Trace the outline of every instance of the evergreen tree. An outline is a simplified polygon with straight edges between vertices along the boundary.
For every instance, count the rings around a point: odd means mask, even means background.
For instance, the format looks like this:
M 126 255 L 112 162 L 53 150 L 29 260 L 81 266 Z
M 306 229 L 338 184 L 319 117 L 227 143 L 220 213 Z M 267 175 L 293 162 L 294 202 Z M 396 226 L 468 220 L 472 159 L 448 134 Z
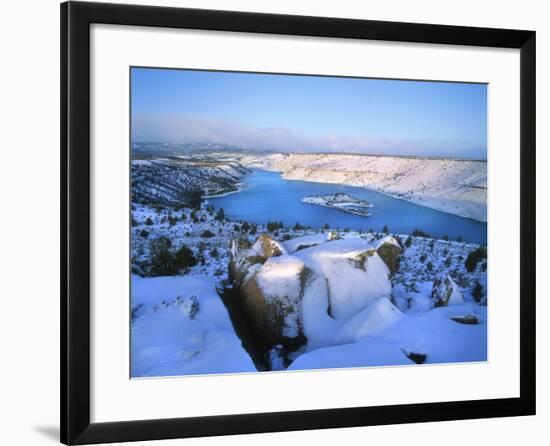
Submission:
M 215 219 L 221 222 L 223 222 L 225 219 L 225 215 L 224 210 L 223 208 L 219 208 L 216 214 Z
M 202 191 L 198 189 L 193 189 L 195 190 L 191 190 L 188 194 L 188 198 L 189 206 L 192 208 L 196 209 L 200 209 L 201 204 L 202 200 Z
M 476 281 L 475 285 L 472 291 L 472 295 L 475 300 L 475 301 L 479 303 L 481 301 L 483 294 L 483 288 L 480 282 L 478 281 Z
M 176 271 L 184 270 L 185 272 L 189 268 L 196 265 L 197 261 L 191 249 L 185 245 L 183 245 L 175 252 L 175 267 Z
M 480 246 L 476 249 L 470 252 L 467 257 L 465 261 L 465 266 L 468 272 L 473 272 L 475 269 L 479 261 L 487 258 L 487 252 L 485 247 Z

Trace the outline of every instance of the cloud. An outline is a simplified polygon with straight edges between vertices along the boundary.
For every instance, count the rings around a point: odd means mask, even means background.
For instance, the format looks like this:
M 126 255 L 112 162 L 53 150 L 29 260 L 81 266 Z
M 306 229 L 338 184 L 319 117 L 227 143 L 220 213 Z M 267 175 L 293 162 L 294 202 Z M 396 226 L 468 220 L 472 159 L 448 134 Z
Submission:
M 247 149 L 287 152 L 346 152 L 425 156 L 454 156 L 480 158 L 486 158 L 485 150 L 465 141 L 439 141 L 431 139 L 415 140 L 405 140 L 397 138 L 373 138 L 330 134 L 316 135 L 299 135 L 286 128 L 259 128 L 228 120 L 185 115 L 168 115 L 136 114 L 132 121 L 132 140 L 142 142 L 163 142 L 178 143 L 205 142 L 232 145 Z

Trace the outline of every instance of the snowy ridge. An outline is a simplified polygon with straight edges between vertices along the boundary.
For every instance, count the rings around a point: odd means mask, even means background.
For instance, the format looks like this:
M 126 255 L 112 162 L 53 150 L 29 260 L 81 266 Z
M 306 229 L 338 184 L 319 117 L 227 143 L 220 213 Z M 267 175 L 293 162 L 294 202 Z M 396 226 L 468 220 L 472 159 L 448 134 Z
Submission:
M 487 168 L 486 161 L 434 158 L 332 154 L 260 154 L 243 156 L 240 160 L 243 165 L 281 172 L 285 179 L 337 184 L 369 188 L 408 201 L 445 212 L 482 221 L 487 221 Z

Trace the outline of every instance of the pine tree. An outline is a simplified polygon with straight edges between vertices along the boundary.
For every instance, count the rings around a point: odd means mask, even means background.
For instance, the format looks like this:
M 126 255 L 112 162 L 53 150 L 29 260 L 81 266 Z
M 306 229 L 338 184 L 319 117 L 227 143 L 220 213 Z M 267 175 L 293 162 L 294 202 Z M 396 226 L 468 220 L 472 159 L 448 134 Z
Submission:
M 223 208 L 219 208 L 216 214 L 215 219 L 221 222 L 223 222 L 225 219 L 225 215 L 224 210 Z

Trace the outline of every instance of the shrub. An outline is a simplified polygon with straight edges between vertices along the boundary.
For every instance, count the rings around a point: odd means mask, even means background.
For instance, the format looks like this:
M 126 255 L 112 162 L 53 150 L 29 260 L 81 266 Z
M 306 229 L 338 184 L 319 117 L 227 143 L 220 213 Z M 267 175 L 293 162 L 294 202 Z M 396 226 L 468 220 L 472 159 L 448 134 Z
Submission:
M 197 261 L 191 249 L 185 245 L 183 245 L 175 252 L 175 265 L 176 271 L 184 270 L 185 272 L 189 268 L 196 265 Z
M 174 275 L 177 271 L 175 267 L 175 257 L 171 250 L 172 245 L 171 240 L 164 236 L 160 236 L 150 241 L 149 245 L 150 255 L 150 272 L 152 276 Z
M 219 253 L 216 247 L 214 247 L 210 252 L 210 256 L 214 258 L 218 258 L 219 257 Z
M 149 235 L 149 232 L 144 229 L 140 231 L 139 234 L 141 237 L 147 239 Z
M 456 241 L 460 243 L 464 242 L 463 241 L 463 237 L 459 235 L 456 237 Z
M 196 209 L 200 209 L 201 204 L 202 200 L 202 191 L 198 189 L 194 189 L 196 190 L 191 190 L 188 194 L 188 202 L 190 207 Z
M 468 272 L 472 272 L 475 270 L 478 263 L 480 261 L 487 258 L 487 252 L 485 247 L 478 247 L 478 248 L 470 252 L 467 257 L 464 264 Z
M 483 294 L 483 288 L 480 282 L 478 281 L 476 281 L 475 285 L 472 290 L 472 295 L 475 300 L 475 301 L 479 303 L 481 301 Z
M 422 254 L 419 258 L 419 261 L 423 263 L 424 263 L 427 258 L 426 254 Z
M 216 214 L 215 219 L 219 221 L 224 221 L 225 219 L 225 215 L 224 210 L 223 208 L 219 208 Z
M 429 261 L 426 266 L 427 271 L 431 271 L 429 272 L 433 271 L 433 263 L 430 261 Z
M 323 227 L 323 229 L 327 230 L 331 228 L 330 227 L 328 223 L 325 223 Z
M 430 234 L 424 231 L 417 229 L 415 229 L 412 234 L 413 236 L 418 237 L 430 238 L 431 236 Z
M 134 217 L 132 215 L 131 217 L 131 226 L 135 227 L 135 226 L 139 225 L 138 224 Z
M 154 224 L 152 219 L 149 217 L 148 217 L 145 222 L 145 226 L 146 225 L 150 226 Z
M 409 235 L 406 240 L 405 243 L 405 245 L 408 249 L 412 244 L 412 239 L 411 235 Z
M 216 235 L 209 230 L 207 229 L 202 232 L 201 237 L 206 238 L 210 238 L 215 236 Z
M 257 232 L 257 225 L 252 225 L 250 232 L 251 235 L 255 235 Z
M 271 232 L 277 231 L 276 230 L 280 227 L 278 222 L 274 222 L 268 221 L 266 226 L 268 231 Z
M 241 231 L 244 233 L 248 232 L 250 230 L 250 226 L 248 222 L 244 222 L 241 226 Z
M 194 255 L 191 249 L 183 245 L 175 252 L 171 251 L 172 244 L 171 240 L 164 236 L 160 236 L 150 241 L 149 245 L 150 253 L 150 274 L 153 276 L 177 275 L 181 270 L 186 270 L 197 263 Z
M 440 238 L 443 240 L 448 241 L 449 239 L 448 235 L 444 235 Z

